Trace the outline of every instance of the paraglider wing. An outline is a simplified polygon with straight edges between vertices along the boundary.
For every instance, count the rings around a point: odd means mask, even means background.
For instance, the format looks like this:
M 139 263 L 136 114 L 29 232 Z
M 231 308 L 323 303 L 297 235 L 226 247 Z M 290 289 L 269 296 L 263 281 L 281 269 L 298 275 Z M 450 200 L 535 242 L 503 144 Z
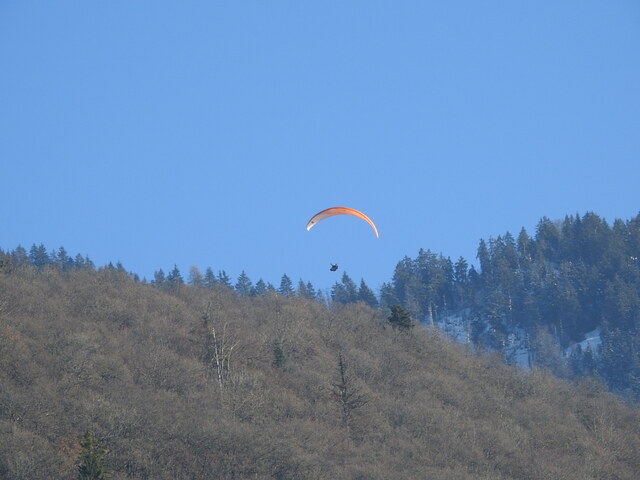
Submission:
M 372 228 L 377 238 L 379 238 L 378 231 L 372 220 L 363 213 L 354 209 L 346 207 L 333 207 L 321 211 L 312 217 L 307 224 L 306 229 L 309 230 L 317 223 L 326 218 L 337 215 L 350 215 L 361 219 L 367 222 Z

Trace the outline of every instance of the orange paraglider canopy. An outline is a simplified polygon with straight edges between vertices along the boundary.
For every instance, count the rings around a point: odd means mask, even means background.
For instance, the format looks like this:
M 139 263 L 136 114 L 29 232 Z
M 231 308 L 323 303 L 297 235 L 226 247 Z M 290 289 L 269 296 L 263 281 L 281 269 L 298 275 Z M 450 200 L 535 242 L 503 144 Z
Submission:
M 363 213 L 354 209 L 346 207 L 333 207 L 321 211 L 312 217 L 307 224 L 306 229 L 309 230 L 317 223 L 326 218 L 337 215 L 350 215 L 361 219 L 367 222 L 372 228 L 377 238 L 379 238 L 378 230 L 372 220 Z

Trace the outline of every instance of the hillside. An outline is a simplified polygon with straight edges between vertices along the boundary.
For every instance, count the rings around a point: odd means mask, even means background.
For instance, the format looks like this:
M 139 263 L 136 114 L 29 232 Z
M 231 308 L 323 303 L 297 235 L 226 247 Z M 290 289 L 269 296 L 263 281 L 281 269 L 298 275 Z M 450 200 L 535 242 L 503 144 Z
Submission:
M 380 312 L 362 303 L 326 306 L 301 297 L 286 298 L 275 293 L 243 298 L 227 288 L 200 288 L 178 284 L 171 291 L 137 281 L 118 269 L 68 268 L 0 265 L 0 477 L 4 479 L 75 479 L 83 434 L 91 430 L 107 453 L 106 464 L 112 479 L 490 479 L 633 479 L 640 470 L 640 411 L 628 407 L 590 380 L 574 386 L 537 370 L 527 372 L 505 365 L 498 356 L 479 356 L 419 325 L 406 331 L 392 328 Z
M 567 215 L 564 220 L 554 222 L 542 217 L 531 237 L 523 227 L 517 237 L 509 232 L 480 242 L 477 255 L 479 270 L 460 257 L 455 263 L 443 256 L 422 249 L 414 259 L 406 257 L 397 264 L 392 281 L 382 287 L 381 300 L 382 305 L 401 304 L 426 322 L 438 324 L 445 330 L 451 330 L 457 337 L 500 353 L 507 362 L 548 368 L 560 377 L 571 378 L 596 376 L 605 381 L 610 390 L 640 401 L 640 243 L 640 215 L 627 220 L 616 219 L 612 224 L 590 211 L 582 216 Z

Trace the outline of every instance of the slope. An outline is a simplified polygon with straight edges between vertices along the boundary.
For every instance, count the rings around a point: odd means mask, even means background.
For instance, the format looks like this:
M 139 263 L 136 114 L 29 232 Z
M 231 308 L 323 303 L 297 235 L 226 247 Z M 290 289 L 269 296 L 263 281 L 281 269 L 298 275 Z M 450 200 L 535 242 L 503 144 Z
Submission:
M 607 479 L 632 479 L 640 469 L 640 415 L 590 381 L 575 387 L 538 371 L 524 372 L 503 364 L 497 357 L 478 356 L 419 326 L 406 332 L 391 328 L 379 312 L 362 304 L 328 307 L 308 300 L 271 295 L 242 299 L 228 289 L 205 289 L 180 285 L 170 292 L 136 281 L 112 268 L 68 270 L 5 266 L 0 269 L 0 477 L 7 479 L 76 479 L 81 437 L 89 429 L 109 452 L 106 463 L 112 479 L 333 479 L 337 478 L 398 479 Z

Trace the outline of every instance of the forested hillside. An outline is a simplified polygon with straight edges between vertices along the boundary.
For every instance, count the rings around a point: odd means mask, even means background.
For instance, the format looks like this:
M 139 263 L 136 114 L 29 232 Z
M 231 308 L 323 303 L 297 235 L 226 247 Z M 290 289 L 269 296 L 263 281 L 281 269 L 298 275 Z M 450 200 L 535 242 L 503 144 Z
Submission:
M 177 272 L 157 285 L 138 281 L 119 266 L 96 269 L 86 257 L 46 256 L 37 264 L 37 246 L 30 255 L 0 254 L 0 478 L 11 480 L 76 479 L 92 458 L 114 479 L 482 479 L 635 479 L 640 468 L 640 412 L 604 391 L 597 382 L 584 381 L 575 386 L 537 370 L 527 371 L 504 364 L 500 357 L 478 354 L 413 321 L 396 307 L 390 322 L 386 314 L 361 302 L 356 304 L 325 303 L 269 290 L 250 297 L 218 284 L 198 286 L 185 284 Z M 441 314 L 436 300 L 417 313 Z M 455 308 L 452 295 L 445 308 Z M 397 300 L 412 305 L 409 297 Z
M 461 257 L 454 263 L 448 258 L 422 249 L 414 259 L 407 257 L 398 263 L 391 281 L 383 286 L 381 296 L 382 305 L 402 304 L 418 318 L 446 327 L 453 325 L 454 334 L 478 345 L 501 352 L 507 362 L 547 367 L 563 377 L 594 376 L 604 379 L 612 390 L 640 398 L 640 216 L 627 221 L 615 220 L 612 226 L 593 212 L 582 215 L 568 216 L 562 221 L 553 222 L 544 217 L 532 237 L 523 228 L 516 237 L 509 233 L 479 243 L 477 256 L 479 271 Z

